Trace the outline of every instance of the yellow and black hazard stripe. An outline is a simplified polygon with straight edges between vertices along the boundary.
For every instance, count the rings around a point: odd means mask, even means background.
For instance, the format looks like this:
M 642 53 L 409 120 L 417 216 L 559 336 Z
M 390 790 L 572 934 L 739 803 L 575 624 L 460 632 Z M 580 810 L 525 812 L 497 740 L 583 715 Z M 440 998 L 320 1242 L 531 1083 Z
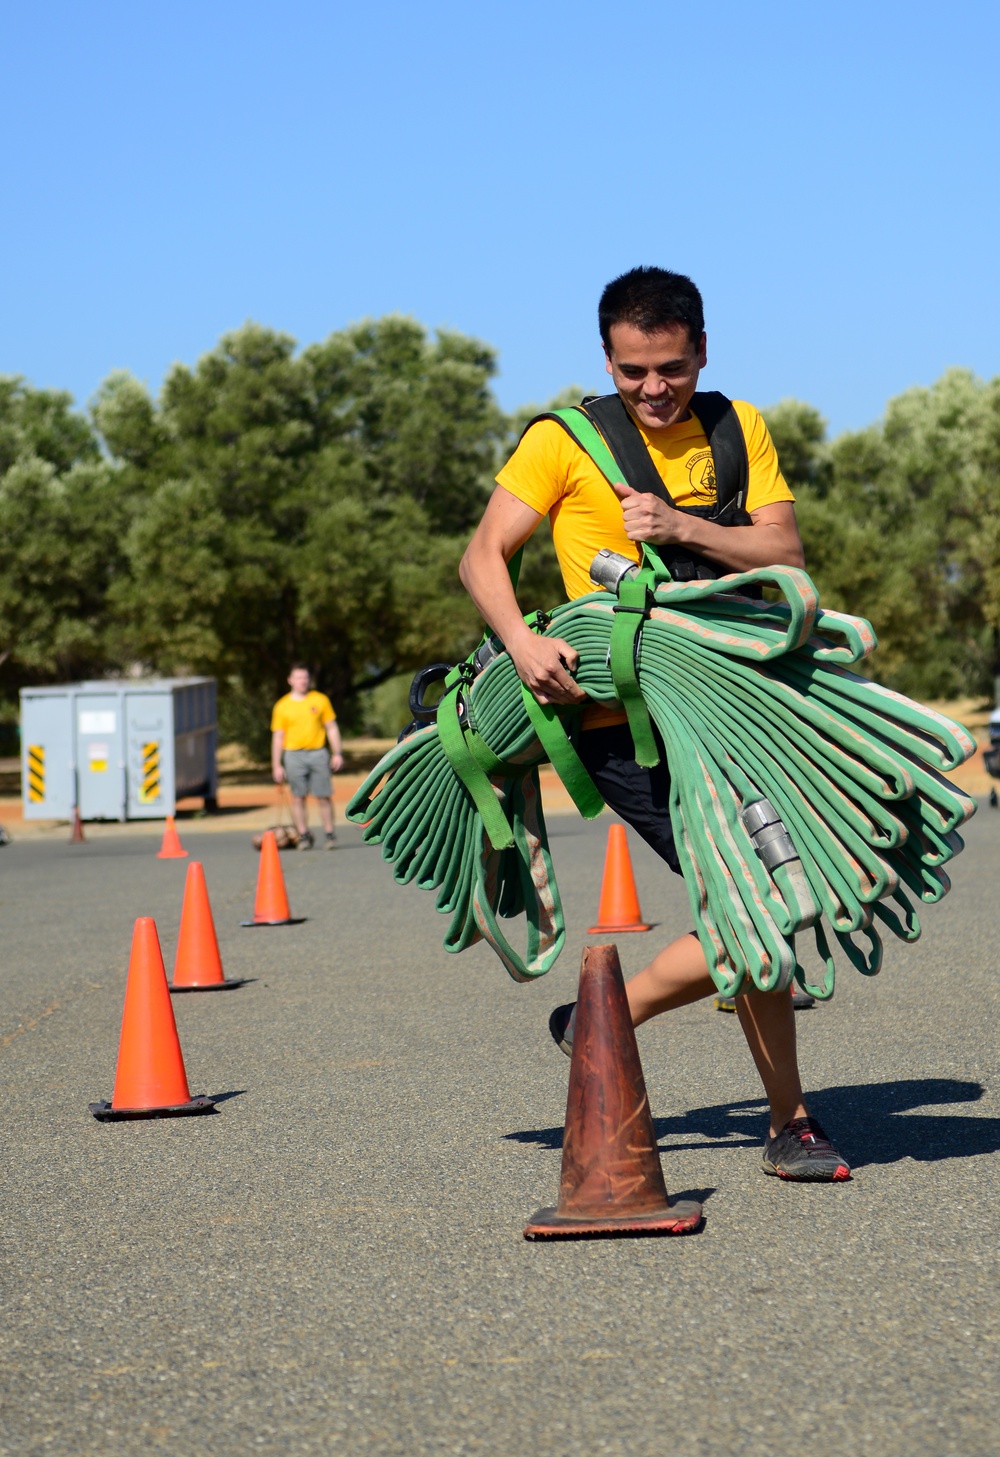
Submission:
M 31 745 L 27 750 L 28 782 L 28 793 L 29 801 L 35 803 L 43 802 L 45 798 L 45 746 Z
M 160 746 L 158 741 L 154 741 L 143 744 L 143 755 L 142 784 L 139 796 L 140 803 L 149 803 L 160 798 L 161 793 L 160 780 Z

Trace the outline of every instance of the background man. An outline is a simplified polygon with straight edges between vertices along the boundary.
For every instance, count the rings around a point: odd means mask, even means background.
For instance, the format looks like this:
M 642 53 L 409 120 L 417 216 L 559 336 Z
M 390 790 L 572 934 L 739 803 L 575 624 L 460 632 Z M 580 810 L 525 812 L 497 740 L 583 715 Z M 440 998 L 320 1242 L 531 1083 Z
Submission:
M 334 710 L 327 696 L 312 689 L 310 670 L 298 663 L 291 668 L 288 679 L 290 691 L 275 703 L 271 718 L 273 779 L 278 784 L 287 781 L 292 795 L 292 818 L 300 837 L 298 849 L 312 849 L 313 838 L 308 826 L 306 797 L 311 794 L 317 799 L 321 823 L 325 834 L 324 848 L 333 850 L 335 839 L 332 796 L 331 768 L 337 772 L 343 767 L 342 744 Z
M 743 525 L 712 519 L 716 498 L 715 463 L 705 430 L 690 408 L 707 355 L 701 295 L 689 278 L 657 268 L 638 268 L 609 283 L 601 298 L 599 321 L 607 372 L 666 489 L 667 497 L 612 486 L 557 421 L 543 418 L 531 425 L 505 468 L 462 561 L 461 578 L 483 618 L 503 641 L 520 677 L 542 703 L 582 704 L 587 700 L 572 678 L 579 656 L 566 641 L 533 633 L 523 620 L 505 565 L 548 513 L 567 594 L 571 600 L 592 590 L 588 566 L 602 547 L 640 559 L 639 542 L 655 543 L 698 564 L 702 576 L 780 564 L 804 565 L 793 503 L 764 422 L 753 406 L 737 401 L 733 406 L 745 444 L 749 474 Z M 740 1022 L 769 1099 L 771 1123 L 764 1151 L 763 1171 L 786 1178 L 828 1181 L 847 1179 L 851 1171 L 806 1108 L 798 1070 L 792 1000 L 788 994 L 764 994 L 752 986 L 737 999 Z M 578 752 L 606 800 L 679 873 L 668 809 L 669 779 L 664 756 L 653 771 L 637 766 L 627 717 L 592 706 L 585 710 Z M 626 985 L 633 1024 L 712 994 L 715 989 L 698 939 L 692 932 L 673 942 Z M 571 1050 L 574 1008 L 557 1008 L 549 1024 L 563 1051 Z

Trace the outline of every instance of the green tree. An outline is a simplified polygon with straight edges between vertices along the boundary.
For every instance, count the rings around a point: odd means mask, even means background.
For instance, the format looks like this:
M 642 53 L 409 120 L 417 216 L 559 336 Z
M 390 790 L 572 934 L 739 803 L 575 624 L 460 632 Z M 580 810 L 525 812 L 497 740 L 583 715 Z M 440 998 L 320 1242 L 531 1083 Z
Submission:
M 20 459 L 35 458 L 48 463 L 58 473 L 64 473 L 76 464 L 96 462 L 101 454 L 87 419 L 74 413 L 72 397 L 66 392 L 33 389 L 20 376 L 0 376 L 0 478 Z
M 467 652 L 476 634 L 476 617 L 457 579 L 457 564 L 467 536 L 487 500 L 506 424 L 488 385 L 496 365 L 487 347 L 457 334 L 440 332 L 432 341 L 413 320 L 392 317 L 355 326 L 296 354 L 293 339 L 251 323 L 227 337 L 192 370 L 179 365 L 169 375 L 158 403 L 127 375 L 110 379 L 95 404 L 94 419 L 137 514 L 123 544 L 130 570 L 111 593 L 117 650 L 160 671 L 213 670 L 226 681 L 225 701 L 242 727 L 258 722 L 257 743 L 266 735 L 267 710 L 294 659 L 306 660 L 348 718 L 359 691 L 434 657 Z
M 921 697 L 990 691 L 992 678 L 1000 669 L 997 654 L 1000 625 L 1000 508 L 995 495 L 1000 468 L 1000 380 L 985 384 L 966 370 L 950 370 L 930 388 L 912 389 L 889 401 L 883 421 L 863 431 L 845 433 L 828 444 L 817 430 L 818 416 L 807 407 L 789 401 L 765 413 L 795 493 L 808 566 L 826 605 L 869 617 L 880 639 L 870 667 L 883 682 Z
M 829 451 L 826 439 L 826 421 L 813 406 L 794 399 L 786 399 L 762 412 L 777 452 L 784 477 L 793 491 L 806 486 L 816 495 L 822 495 L 830 483 Z
M 20 685 L 100 674 L 109 667 L 104 638 L 106 595 L 111 582 L 124 565 L 118 542 L 125 522 L 119 506 L 113 473 L 103 460 L 87 419 L 73 413 L 71 397 L 63 392 L 34 390 L 18 378 L 1 378 L 0 383 L 0 703 L 12 708 Z
M 157 400 L 129 374 L 112 375 L 100 390 L 89 421 L 63 392 L 34 390 L 19 378 L 0 378 L 0 719 L 10 714 L 19 685 L 133 670 L 210 672 L 220 678 L 224 730 L 259 748 L 266 742 L 268 711 L 293 659 L 308 661 L 347 722 L 379 684 L 396 683 L 429 659 L 457 660 L 473 647 L 481 627 L 456 575 L 459 558 L 492 490 L 496 468 L 509 456 L 536 406 L 504 418 L 491 392 L 493 353 L 480 342 L 446 331 L 432 337 L 414 320 L 394 317 L 362 323 L 299 351 L 291 337 L 251 323 L 228 335 L 196 365 L 172 370 Z M 931 386 L 891 399 L 880 423 L 828 440 L 821 415 L 810 405 L 786 399 L 765 413 L 796 500 L 809 566 L 827 605 L 871 617 L 881 642 L 870 669 L 892 686 L 923 696 L 986 691 L 1000 669 L 1000 383 L 954 369 Z M 564 592 L 546 523 L 527 546 L 518 592 L 525 611 L 561 602 Z M 580 390 L 566 390 L 548 408 L 577 402 Z

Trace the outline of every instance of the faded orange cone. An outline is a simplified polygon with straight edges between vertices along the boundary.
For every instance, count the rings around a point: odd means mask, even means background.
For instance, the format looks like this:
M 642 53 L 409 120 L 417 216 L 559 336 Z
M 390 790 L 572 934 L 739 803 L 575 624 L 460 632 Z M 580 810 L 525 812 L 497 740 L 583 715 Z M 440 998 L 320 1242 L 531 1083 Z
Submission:
M 537 1211 L 524 1230 L 525 1237 L 534 1240 L 681 1234 L 695 1230 L 702 1220 L 701 1204 L 691 1200 L 669 1202 L 616 946 L 604 945 L 584 948 L 574 1029 L 558 1206 Z
M 189 853 L 183 849 L 177 833 L 173 816 L 167 815 L 166 824 L 161 848 L 156 858 L 184 858 Z
M 262 838 L 253 920 L 239 923 L 245 927 L 277 926 L 299 924 L 306 918 L 292 918 L 274 832 L 269 829 Z
M 645 932 L 652 928 L 642 920 L 625 829 L 622 824 L 611 824 L 609 831 L 599 907 L 598 923 L 588 929 L 588 934 L 616 934 L 626 932 Z
M 192 1098 L 189 1090 L 154 919 L 142 916 L 135 922 L 119 1048 L 115 1085 L 111 1104 L 105 1101 L 89 1104 L 90 1111 L 101 1121 L 109 1121 L 177 1116 L 212 1112 L 215 1100 L 204 1096 Z
M 178 942 L 170 991 L 176 993 L 232 989 L 245 984 L 246 979 L 225 979 L 203 868 L 200 862 L 191 862 L 187 871 Z
M 68 843 L 73 844 L 86 843 L 86 839 L 83 831 L 83 827 L 78 806 L 74 808 L 71 835 Z

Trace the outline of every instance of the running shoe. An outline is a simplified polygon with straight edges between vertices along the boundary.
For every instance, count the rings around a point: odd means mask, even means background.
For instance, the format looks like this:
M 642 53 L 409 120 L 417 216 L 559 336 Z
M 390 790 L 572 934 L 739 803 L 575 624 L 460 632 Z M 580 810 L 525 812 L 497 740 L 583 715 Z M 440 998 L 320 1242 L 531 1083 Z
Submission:
M 795 1011 L 813 1008 L 816 999 L 809 994 L 796 988 L 791 992 L 792 1005 Z M 714 997 L 713 1004 L 716 1010 L 734 1014 L 737 1010 L 735 997 L 720 996 Z
M 555 1008 L 549 1017 L 549 1030 L 554 1042 L 567 1056 L 571 1056 L 572 1052 L 575 1017 L 576 1003 L 570 1003 Z
M 312 849 L 314 841 L 312 833 L 308 831 L 300 837 L 297 846 L 298 851 L 307 851 Z
M 762 1167 L 764 1173 L 793 1181 L 841 1182 L 851 1179 L 851 1168 L 833 1146 L 820 1124 L 811 1117 L 791 1119 L 776 1135 L 765 1142 Z

